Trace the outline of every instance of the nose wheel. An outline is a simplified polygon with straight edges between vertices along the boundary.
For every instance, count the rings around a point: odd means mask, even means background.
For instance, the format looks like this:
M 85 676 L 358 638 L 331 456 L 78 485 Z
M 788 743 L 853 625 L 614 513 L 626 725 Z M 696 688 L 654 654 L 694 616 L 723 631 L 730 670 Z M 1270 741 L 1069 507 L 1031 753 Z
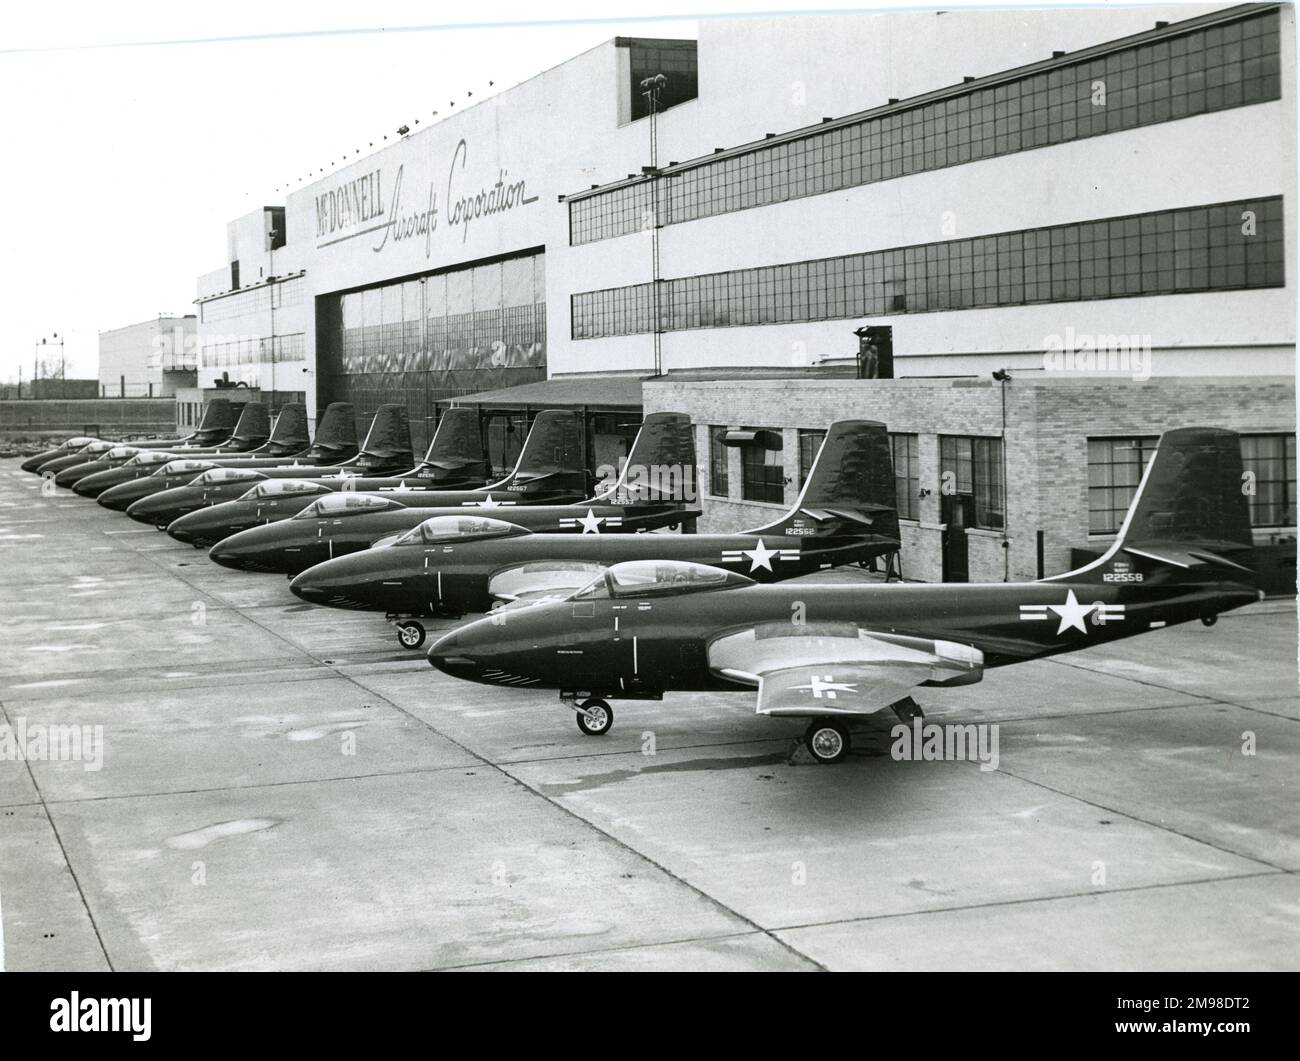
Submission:
M 846 727 L 838 720 L 829 718 L 823 718 L 812 721 L 805 734 L 805 743 L 810 753 L 818 763 L 827 764 L 837 763 L 843 760 L 850 750 L 851 744 L 849 733 Z
M 591 698 L 576 707 L 576 720 L 578 727 L 586 736 L 601 736 L 608 732 L 613 722 L 613 710 L 606 701 L 596 698 Z
M 399 643 L 402 647 L 413 650 L 418 648 L 426 641 L 426 631 L 421 623 L 408 620 L 397 623 L 397 635 Z

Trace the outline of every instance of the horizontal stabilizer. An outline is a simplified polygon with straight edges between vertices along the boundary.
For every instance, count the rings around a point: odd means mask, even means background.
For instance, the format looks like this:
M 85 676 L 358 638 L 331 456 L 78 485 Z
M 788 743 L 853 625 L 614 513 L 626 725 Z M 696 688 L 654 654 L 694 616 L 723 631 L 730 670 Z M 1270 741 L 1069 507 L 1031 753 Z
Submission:
M 1250 569 L 1227 559 L 1215 552 L 1206 551 L 1211 545 L 1207 543 L 1205 548 L 1188 550 L 1176 544 L 1166 543 L 1143 543 L 1139 546 L 1125 546 L 1123 551 L 1131 555 L 1186 569 L 1205 564 L 1216 565 L 1244 572 L 1251 573 Z M 1234 543 L 1214 543 L 1221 545 L 1225 551 L 1242 550 L 1244 547 Z

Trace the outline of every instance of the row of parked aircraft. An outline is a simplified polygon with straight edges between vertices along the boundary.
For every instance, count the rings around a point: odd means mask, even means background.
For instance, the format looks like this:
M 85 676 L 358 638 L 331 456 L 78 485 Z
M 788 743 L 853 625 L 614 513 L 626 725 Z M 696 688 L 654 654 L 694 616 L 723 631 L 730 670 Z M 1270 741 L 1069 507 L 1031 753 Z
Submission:
M 689 417 L 667 412 L 647 415 L 620 471 L 591 490 L 584 466 L 580 414 L 554 409 L 538 413 L 511 473 L 491 482 L 476 414 L 464 408 L 445 411 L 423 460 L 415 462 L 405 408 L 382 405 L 359 446 L 350 405 L 329 405 L 312 440 L 304 407 L 287 404 L 271 424 L 261 403 L 245 403 L 236 424 L 229 403 L 215 401 L 189 437 L 121 444 L 78 436 L 23 463 L 26 470 L 166 532 L 232 569 L 286 574 L 293 594 L 314 605 L 384 613 L 408 649 L 425 643 L 423 618 L 485 614 L 443 635 L 427 653 L 432 666 L 457 678 L 504 687 L 557 690 L 586 735 L 606 734 L 614 721 L 609 699 L 660 700 L 666 692 L 756 690 L 758 713 L 811 719 L 804 740 L 815 760 L 835 763 L 850 751 L 849 721 L 889 707 L 905 721 L 920 714 L 915 688 L 977 683 L 986 669 L 1066 652 L 1197 619 L 1211 626 L 1220 613 L 1259 599 L 1251 571 L 1238 562 L 1252 545 L 1237 435 L 1220 428 L 1183 428 L 1163 435 L 1117 538 L 1101 558 L 1075 571 L 1030 583 L 944 584 L 789 582 L 803 575 L 847 564 L 870 564 L 901 549 L 894 477 L 886 425 L 861 419 L 833 422 L 794 505 L 782 518 L 737 534 L 696 534 L 695 450 Z

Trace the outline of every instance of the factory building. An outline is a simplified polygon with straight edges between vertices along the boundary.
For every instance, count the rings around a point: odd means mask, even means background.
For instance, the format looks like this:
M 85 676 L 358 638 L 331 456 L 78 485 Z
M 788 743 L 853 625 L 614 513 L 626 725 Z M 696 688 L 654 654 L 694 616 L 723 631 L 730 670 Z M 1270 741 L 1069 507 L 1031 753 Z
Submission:
M 156 318 L 123 327 L 101 331 L 98 336 L 98 388 L 90 397 L 141 397 L 158 398 L 173 397 L 179 390 L 194 386 L 197 361 L 197 318 L 194 313 L 181 316 L 160 315 Z
M 445 115 L 230 227 L 230 265 L 200 280 L 200 334 L 237 336 L 201 359 L 200 379 L 217 376 L 279 395 L 301 392 L 312 409 L 346 399 L 364 416 L 385 401 L 405 402 L 420 446 L 450 401 L 479 408 L 495 466 L 509 465 L 528 417 L 548 405 L 585 409 L 592 467 L 622 454 L 644 411 L 687 411 L 697 425 L 706 531 L 757 525 L 794 499 L 827 424 L 842 417 L 878 418 L 892 431 L 906 578 L 1018 580 L 1060 570 L 1113 537 L 1155 439 L 1172 426 L 1209 423 L 1241 431 L 1257 540 L 1283 580 L 1293 575 L 1295 528 L 1295 54 L 1291 7 L 1267 5 L 925 13 L 703 21 L 698 42 L 617 38 L 462 112 Z

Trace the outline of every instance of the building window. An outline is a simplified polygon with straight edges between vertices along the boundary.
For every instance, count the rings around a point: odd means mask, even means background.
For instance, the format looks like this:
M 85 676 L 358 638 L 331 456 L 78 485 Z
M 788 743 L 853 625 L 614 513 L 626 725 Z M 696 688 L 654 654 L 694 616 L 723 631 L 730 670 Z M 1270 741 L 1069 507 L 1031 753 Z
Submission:
M 729 497 L 729 450 L 722 442 L 728 428 L 718 425 L 710 425 L 709 430 L 709 490 L 712 495 L 720 497 Z
M 995 85 L 949 88 L 944 98 L 882 109 L 869 116 L 818 128 L 669 171 L 661 179 L 661 224 L 674 224 L 1163 122 L 1281 98 L 1279 12 L 1272 10 L 1206 26 L 1174 27 L 1147 40 L 1060 62 Z M 570 200 L 570 242 L 578 244 L 640 231 L 650 180 L 640 180 Z M 669 73 L 669 86 L 688 83 Z
M 672 279 L 662 282 L 659 331 L 804 322 L 1043 303 L 1273 287 L 1284 285 L 1283 201 L 1280 196 L 1089 221 L 847 256 Z M 571 295 L 572 339 L 646 333 L 655 330 L 651 283 Z
M 915 520 L 919 518 L 918 436 L 914 434 L 890 434 L 895 485 L 896 505 L 899 518 Z
M 799 486 L 801 490 L 807 480 L 827 433 L 824 429 L 799 429 L 798 433 L 799 449 Z
M 1003 530 L 1005 525 L 1002 439 L 995 438 L 942 436 L 940 440 L 940 486 L 945 493 L 971 498 L 973 511 L 966 526 L 974 529 Z
M 782 434 L 779 429 L 761 428 L 748 428 L 773 437 L 782 448 L 770 449 L 760 444 L 745 445 L 742 449 L 742 497 L 746 500 L 763 502 L 780 503 L 784 501 L 784 471 Z
M 1250 515 L 1252 526 L 1262 528 L 1295 527 L 1297 518 L 1296 505 L 1296 436 L 1292 434 L 1272 434 L 1268 435 L 1242 435 L 1241 440 L 1243 470 L 1254 474 L 1254 494 L 1248 496 Z
M 1157 447 L 1158 435 L 1120 438 L 1091 438 L 1087 441 L 1088 461 L 1089 534 L 1106 534 L 1118 532 L 1132 501 L 1147 464 Z
M 666 80 L 659 96 L 658 109 L 660 113 L 676 105 L 698 97 L 697 41 L 684 39 L 616 38 L 615 45 L 629 49 L 629 61 L 632 121 L 649 115 L 649 102 L 641 86 L 641 81 L 662 73 Z

